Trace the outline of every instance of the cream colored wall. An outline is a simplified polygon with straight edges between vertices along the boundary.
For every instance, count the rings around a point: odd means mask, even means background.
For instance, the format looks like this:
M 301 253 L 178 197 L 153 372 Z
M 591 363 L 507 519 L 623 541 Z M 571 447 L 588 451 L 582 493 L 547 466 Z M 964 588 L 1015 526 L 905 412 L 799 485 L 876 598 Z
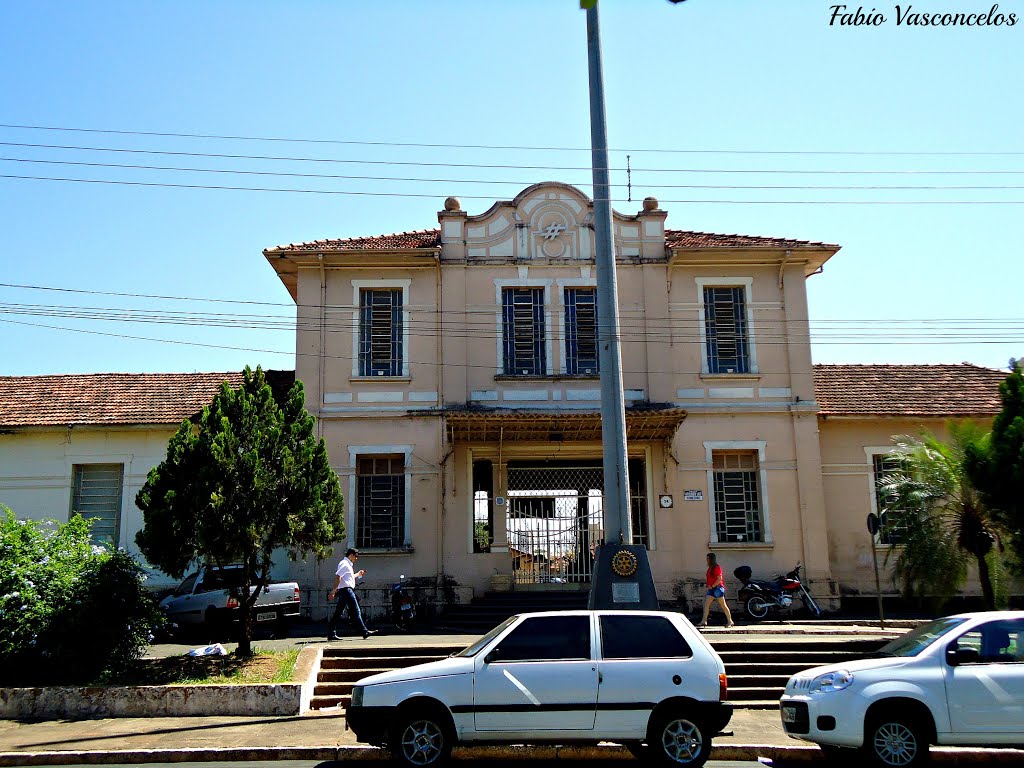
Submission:
M 825 488 L 829 551 L 833 561 L 834 575 L 844 591 L 873 596 L 876 590 L 871 550 L 871 540 L 866 527 L 866 516 L 873 511 L 873 473 L 871 459 L 866 450 L 891 446 L 893 435 L 917 436 L 925 429 L 944 439 L 948 439 L 948 431 L 943 420 L 849 419 L 821 419 L 822 478 Z M 885 561 L 891 547 L 880 545 L 877 550 L 883 592 L 896 593 L 900 590 L 891 583 L 891 569 Z M 973 576 L 965 588 L 968 594 L 980 594 L 980 587 Z
M 91 463 L 118 463 L 124 465 L 123 488 L 119 535 L 119 546 L 134 554 L 139 553 L 133 539 L 142 526 L 142 515 L 133 502 L 149 471 L 165 458 L 167 441 L 175 430 L 164 428 L 119 430 L 78 427 L 69 430 L 43 431 L 28 430 L 0 436 L 0 502 L 11 508 L 19 518 L 36 520 L 51 519 L 66 521 L 70 515 L 73 465 Z M 169 578 L 157 574 L 152 580 L 153 585 L 170 582 Z

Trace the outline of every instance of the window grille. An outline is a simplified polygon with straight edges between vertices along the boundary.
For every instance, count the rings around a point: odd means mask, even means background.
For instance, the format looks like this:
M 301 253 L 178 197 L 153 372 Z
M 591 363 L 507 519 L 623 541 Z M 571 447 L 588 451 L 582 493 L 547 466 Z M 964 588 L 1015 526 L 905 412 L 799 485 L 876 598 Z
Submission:
M 362 290 L 360 298 L 359 376 L 400 376 L 403 372 L 403 358 L 402 339 L 403 335 L 402 292 L 399 288 L 386 290 Z
M 710 373 L 750 373 L 749 345 L 744 287 L 705 287 L 704 292 L 707 367 Z
M 393 548 L 405 546 L 405 489 L 404 456 L 373 456 L 358 458 L 357 463 L 357 547 L 376 548 Z
M 573 375 L 593 375 L 598 373 L 597 315 L 596 292 L 594 288 L 567 288 L 564 292 L 566 347 L 566 373 Z
M 508 375 L 546 375 L 544 296 L 544 288 L 511 288 L 503 290 L 503 317 L 504 373 Z
M 712 457 L 714 505 L 717 540 L 721 542 L 763 542 L 761 511 L 759 496 L 757 459 L 755 454 L 748 452 L 714 452 Z
M 903 542 L 905 526 L 899 519 L 903 511 L 902 506 L 881 486 L 887 474 L 903 471 L 904 467 L 901 457 L 893 454 L 876 454 L 872 456 L 876 507 L 881 523 L 878 535 L 878 543 L 888 545 L 897 545 Z
M 91 537 L 94 542 L 116 548 L 119 542 L 120 515 L 122 500 L 124 464 L 81 464 L 73 466 L 73 490 L 71 506 L 72 514 L 77 514 L 92 521 Z

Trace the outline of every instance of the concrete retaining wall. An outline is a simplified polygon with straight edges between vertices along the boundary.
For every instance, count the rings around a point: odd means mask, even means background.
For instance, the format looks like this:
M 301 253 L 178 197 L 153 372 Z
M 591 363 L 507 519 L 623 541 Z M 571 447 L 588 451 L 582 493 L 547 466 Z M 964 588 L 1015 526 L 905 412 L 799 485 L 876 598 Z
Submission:
M 298 715 L 308 711 L 319 665 L 321 648 L 306 648 L 299 654 L 294 673 L 297 682 L 274 684 L 76 687 L 0 688 L 0 719 L 33 719 L 121 717 L 248 716 Z

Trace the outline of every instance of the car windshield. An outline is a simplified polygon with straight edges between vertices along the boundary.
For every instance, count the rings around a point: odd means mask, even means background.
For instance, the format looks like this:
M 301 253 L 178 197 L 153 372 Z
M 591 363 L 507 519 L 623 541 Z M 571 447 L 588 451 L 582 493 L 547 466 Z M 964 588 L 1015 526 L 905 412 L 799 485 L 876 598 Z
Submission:
M 507 619 L 471 645 L 461 651 L 452 655 L 455 657 L 473 657 L 493 639 L 517 620 L 518 616 L 512 616 Z
M 917 655 L 951 630 L 968 620 L 962 617 L 946 617 L 924 624 L 883 646 L 876 654 L 880 656 L 912 657 Z

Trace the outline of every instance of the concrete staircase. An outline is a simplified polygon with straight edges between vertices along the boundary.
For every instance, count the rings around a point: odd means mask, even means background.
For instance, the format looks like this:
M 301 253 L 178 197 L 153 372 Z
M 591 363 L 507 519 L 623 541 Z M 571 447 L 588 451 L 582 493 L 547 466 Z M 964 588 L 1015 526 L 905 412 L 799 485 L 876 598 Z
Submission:
M 589 596 L 588 591 L 544 591 L 520 590 L 511 592 L 487 592 L 481 597 L 474 598 L 470 603 L 449 606 L 436 622 L 439 626 L 484 634 L 512 615 L 527 612 L 586 609 Z
M 789 677 L 795 673 L 817 665 L 839 663 L 868 655 L 883 644 L 883 640 L 852 637 L 806 637 L 787 635 L 765 638 L 748 635 L 742 639 L 732 636 L 707 638 L 725 662 L 729 683 L 729 700 L 739 709 L 774 709 Z M 463 645 L 438 644 L 426 646 L 396 646 L 386 647 L 350 646 L 325 648 L 311 707 L 317 709 L 348 706 L 353 685 L 360 679 L 372 674 L 445 658 Z

